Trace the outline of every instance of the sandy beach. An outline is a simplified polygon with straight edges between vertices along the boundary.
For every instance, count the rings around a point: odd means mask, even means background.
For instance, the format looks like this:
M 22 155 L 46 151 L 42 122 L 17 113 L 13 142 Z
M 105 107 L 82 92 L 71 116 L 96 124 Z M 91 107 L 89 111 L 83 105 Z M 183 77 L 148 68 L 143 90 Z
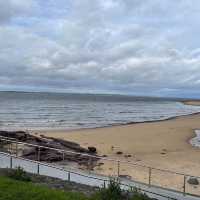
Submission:
M 73 131 L 40 131 L 39 133 L 48 136 L 56 137 L 77 142 L 85 147 L 92 146 L 96 147 L 99 155 L 105 155 L 109 158 L 114 158 L 133 162 L 135 163 L 147 165 L 152 167 L 170 170 L 193 175 L 196 176 L 200 176 L 200 149 L 192 147 L 189 140 L 195 136 L 194 129 L 200 129 L 200 114 L 195 114 L 193 115 L 183 116 L 163 121 L 157 122 L 139 123 L 127 125 L 110 127 L 104 128 L 88 129 Z M 126 175 L 133 175 L 138 170 L 142 172 L 134 175 L 136 176 L 140 176 L 144 175 L 146 169 L 135 169 L 127 165 L 121 166 L 121 174 Z M 102 172 L 110 175 L 117 171 L 113 163 L 105 162 L 102 166 L 96 169 L 98 172 Z M 148 176 L 145 176 L 144 181 L 148 180 Z M 179 177 L 181 183 L 183 177 Z M 116 154 L 120 151 L 121 155 Z M 177 186 L 181 189 L 182 185 Z
M 114 158 L 126 159 L 123 155 L 133 155 L 128 160 L 156 167 L 178 171 L 196 175 L 200 173 L 197 169 L 200 167 L 200 156 L 199 158 L 200 149 L 193 148 L 189 142 L 190 139 L 195 136 L 194 129 L 200 129 L 200 114 L 195 115 L 185 116 L 160 122 L 144 123 L 133 124 L 131 125 L 117 126 L 105 128 L 89 129 L 74 131 L 42 131 L 39 133 L 49 136 L 56 137 L 77 142 L 86 147 L 89 146 L 94 146 L 98 149 L 98 154 Z M 117 155 L 118 150 L 124 153 L 121 155 Z
M 184 104 L 187 105 L 200 106 L 200 101 L 198 100 L 192 100 L 190 101 L 183 101 Z

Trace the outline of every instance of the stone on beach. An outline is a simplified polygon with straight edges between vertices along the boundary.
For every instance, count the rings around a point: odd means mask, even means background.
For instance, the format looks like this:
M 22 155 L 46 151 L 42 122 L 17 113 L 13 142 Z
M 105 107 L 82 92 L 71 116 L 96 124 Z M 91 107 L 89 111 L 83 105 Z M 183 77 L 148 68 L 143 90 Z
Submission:
M 124 153 L 120 151 L 119 151 L 115 153 L 118 155 L 122 155 Z
M 199 180 L 196 178 L 192 177 L 188 179 L 187 182 L 191 185 L 199 185 Z
M 98 150 L 94 147 L 88 147 L 89 152 L 92 153 L 96 153 L 97 151 Z

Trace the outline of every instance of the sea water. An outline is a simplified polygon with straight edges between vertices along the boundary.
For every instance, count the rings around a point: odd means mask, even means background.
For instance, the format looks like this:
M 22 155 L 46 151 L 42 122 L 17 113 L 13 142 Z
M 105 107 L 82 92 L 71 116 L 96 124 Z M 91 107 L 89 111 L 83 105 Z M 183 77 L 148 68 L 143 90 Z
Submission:
M 102 127 L 129 123 L 151 121 L 167 119 L 173 117 L 200 112 L 200 107 L 196 106 L 185 105 L 182 103 L 175 100 L 142 97 L 138 97 L 117 95 L 102 95 L 98 94 L 94 95 L 90 94 L 72 94 L 50 93 L 35 93 L 13 92 L 0 92 L 0 130 L 23 130 L 52 129 L 63 129 L 70 130 L 74 129 L 91 128 Z

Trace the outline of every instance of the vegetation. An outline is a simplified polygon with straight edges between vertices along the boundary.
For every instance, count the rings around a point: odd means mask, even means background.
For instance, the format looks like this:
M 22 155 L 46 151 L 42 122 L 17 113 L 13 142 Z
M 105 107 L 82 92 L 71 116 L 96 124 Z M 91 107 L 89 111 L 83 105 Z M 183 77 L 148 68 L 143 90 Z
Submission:
M 24 168 L 19 167 L 11 171 L 10 172 L 8 175 L 8 177 L 12 178 L 16 180 L 28 182 L 32 181 L 31 180 L 30 176 L 22 169 Z
M 8 174 L 8 177 L 0 176 L 0 200 L 28 200 L 26 199 L 33 200 L 151 200 L 146 195 L 142 194 L 136 190 L 127 192 L 122 191 L 117 180 L 111 180 L 107 189 L 101 189 L 93 195 L 89 197 L 77 192 L 70 192 L 47 188 L 49 187 L 31 183 L 31 177 L 21 168 L 17 168 L 19 169 L 14 170 Z
M 108 188 L 104 188 L 99 191 L 99 193 L 97 193 L 97 199 L 104 200 L 121 200 L 122 196 L 122 191 L 120 187 L 119 182 L 116 180 L 112 180 L 111 178 Z
M 50 189 L 43 186 L 41 186 L 35 185 L 30 182 L 25 182 L 14 180 L 10 178 L 4 177 L 0 177 L 0 200 L 89 200 L 89 199 L 81 194 L 77 193 L 65 192 L 57 190 Z
M 96 195 L 94 199 L 97 200 L 150 200 L 150 198 L 144 194 L 138 191 L 136 190 L 138 189 L 134 189 L 130 191 L 124 192 L 126 191 L 121 190 L 120 186 L 120 182 L 118 180 L 112 179 L 111 179 L 109 184 L 107 188 L 100 189 L 100 190 Z

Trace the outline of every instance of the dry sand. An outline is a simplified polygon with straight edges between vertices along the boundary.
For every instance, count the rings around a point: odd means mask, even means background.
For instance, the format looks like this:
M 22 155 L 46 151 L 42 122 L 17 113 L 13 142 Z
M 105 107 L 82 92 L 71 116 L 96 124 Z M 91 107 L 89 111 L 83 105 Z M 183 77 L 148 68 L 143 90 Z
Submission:
M 170 170 L 193 175 L 196 176 L 200 176 L 200 149 L 192 147 L 188 140 L 195 136 L 194 129 L 200 129 L 200 114 L 196 114 L 192 115 L 184 116 L 157 122 L 139 123 L 128 125 L 108 127 L 109 128 L 101 128 L 72 131 L 41 131 L 40 133 L 49 136 L 61 138 L 77 142 L 86 147 L 89 146 L 96 146 L 99 155 L 105 155 L 110 158 L 114 158 L 133 162 L 135 163 L 147 165 L 152 167 Z M 154 183 L 164 186 L 175 186 L 176 184 L 177 189 L 182 190 L 183 177 L 173 175 L 173 177 L 169 174 L 161 174 L 154 170 L 153 179 Z M 120 168 L 120 174 L 133 176 L 135 179 L 148 182 L 148 169 L 142 168 L 138 168 L 128 165 L 123 164 Z M 109 162 L 101 161 L 105 164 L 95 169 L 99 173 L 105 173 L 109 175 L 116 174 L 117 172 L 117 165 Z M 121 155 L 117 155 L 118 150 L 124 153 Z M 131 155 L 131 158 L 126 158 L 126 155 Z M 199 188 L 197 193 L 200 192 Z
M 189 105 L 200 106 L 200 101 L 198 100 L 192 100 L 190 101 L 183 101 L 184 104 Z

